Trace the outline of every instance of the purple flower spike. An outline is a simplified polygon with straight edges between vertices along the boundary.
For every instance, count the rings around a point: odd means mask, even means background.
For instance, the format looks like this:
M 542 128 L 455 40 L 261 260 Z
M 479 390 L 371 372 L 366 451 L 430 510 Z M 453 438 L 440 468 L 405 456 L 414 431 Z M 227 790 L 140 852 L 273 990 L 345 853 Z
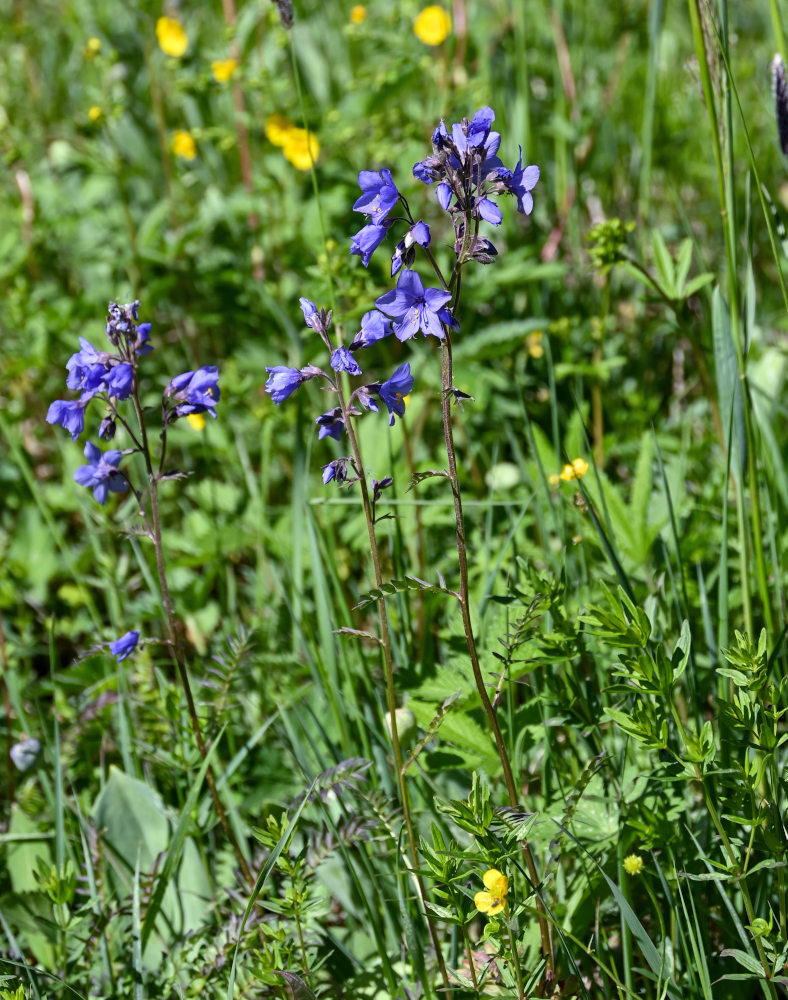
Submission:
M 331 368 L 336 372 L 344 371 L 351 375 L 361 375 L 363 372 L 348 348 L 340 347 L 332 352 L 330 363 Z
M 72 436 L 74 442 L 84 429 L 84 411 L 87 401 L 74 401 L 56 400 L 49 407 L 47 412 L 46 421 L 51 424 L 61 424 Z
M 74 472 L 74 479 L 79 484 L 93 489 L 95 499 L 103 506 L 106 502 L 109 492 L 125 492 L 128 488 L 128 484 L 118 468 L 123 453 L 119 450 L 110 450 L 103 454 L 92 442 L 88 441 L 85 446 L 84 454 L 89 464 L 81 466 Z
M 361 230 L 351 237 L 351 245 L 350 254 L 360 256 L 365 267 L 368 267 L 372 255 L 385 237 L 387 232 L 387 226 L 370 223 L 362 228 Z
M 379 223 L 385 218 L 396 203 L 400 196 L 392 178 L 391 171 L 385 168 L 380 171 L 361 171 L 358 176 L 358 180 L 362 193 L 353 206 L 353 210 L 359 212 L 370 215 L 373 222 Z
M 425 336 L 431 334 L 442 340 L 444 333 L 440 322 L 448 320 L 448 311 L 444 308 L 451 298 L 451 293 L 437 288 L 425 288 L 417 272 L 410 270 L 403 270 L 399 277 L 397 287 L 377 299 L 376 304 L 380 310 L 393 319 L 394 333 L 401 342 L 414 336 L 420 329 Z
M 214 366 L 204 366 L 196 371 L 189 371 L 173 378 L 164 391 L 164 395 L 173 398 L 177 403 L 173 412 L 173 418 L 181 417 L 190 414 L 207 413 L 216 418 L 215 407 L 220 398 L 220 390 L 218 384 L 218 368 Z
M 414 383 L 414 379 L 410 371 L 410 365 L 406 362 L 398 367 L 389 379 L 380 386 L 378 393 L 380 397 L 386 405 L 389 411 L 389 425 L 393 426 L 395 422 L 395 414 L 401 418 L 405 412 L 405 404 L 404 399 L 412 390 Z
M 137 629 L 128 632 L 110 644 L 110 652 L 117 657 L 118 662 L 121 662 L 131 654 L 138 644 L 140 633 Z
M 367 347 L 391 334 L 392 330 L 391 321 L 375 309 L 363 315 L 361 321 L 361 330 L 356 335 L 349 348 L 352 352 L 364 347 Z

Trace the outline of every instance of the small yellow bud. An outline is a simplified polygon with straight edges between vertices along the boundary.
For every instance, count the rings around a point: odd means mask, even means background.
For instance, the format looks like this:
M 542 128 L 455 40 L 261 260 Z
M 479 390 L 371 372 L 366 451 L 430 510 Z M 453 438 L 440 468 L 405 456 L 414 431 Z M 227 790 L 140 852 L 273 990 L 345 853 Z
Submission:
M 631 854 L 624 859 L 623 866 L 626 873 L 632 876 L 640 874 L 644 868 L 644 863 L 642 857 L 636 854 Z
M 354 24 L 360 24 L 366 19 L 367 13 L 366 7 L 362 4 L 358 4 L 353 6 L 350 12 L 350 21 Z
M 452 25 L 451 18 L 447 11 L 437 5 L 430 5 L 422 10 L 417 16 L 414 21 L 413 29 L 418 39 L 428 46 L 439 46 L 450 34 Z
M 184 54 L 188 46 L 188 37 L 181 23 L 176 19 L 168 17 L 162 17 L 157 20 L 156 27 L 156 33 L 160 48 L 168 55 L 178 58 Z
M 172 142 L 172 147 L 173 151 L 176 156 L 190 161 L 196 158 L 197 152 L 195 141 L 190 133 L 184 130 L 176 130 L 173 135 Z
M 219 83 L 225 83 L 230 80 L 238 66 L 237 60 L 231 57 L 224 60 L 219 60 L 211 62 L 211 67 L 213 78 Z
M 98 121 L 102 115 L 102 109 L 98 106 L 92 106 L 88 112 L 88 116 L 91 121 L 94 122 Z

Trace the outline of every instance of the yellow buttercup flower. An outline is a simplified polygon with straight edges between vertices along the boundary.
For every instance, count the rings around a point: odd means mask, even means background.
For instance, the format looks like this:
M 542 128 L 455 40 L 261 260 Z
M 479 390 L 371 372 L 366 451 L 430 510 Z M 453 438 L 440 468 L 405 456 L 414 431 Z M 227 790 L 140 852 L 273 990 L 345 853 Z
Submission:
M 160 17 L 156 24 L 156 34 L 159 45 L 166 54 L 177 58 L 184 54 L 188 46 L 188 37 L 181 23 L 176 19 L 168 17 Z
M 640 874 L 644 868 L 644 863 L 642 857 L 635 854 L 633 854 L 626 857 L 623 862 L 623 866 L 626 873 L 633 876 Z
M 95 37 L 88 38 L 88 40 L 83 52 L 85 58 L 90 59 L 94 58 L 99 52 L 101 48 L 101 42 L 99 38 Z
M 299 170 L 309 170 L 317 160 L 319 153 L 319 143 L 314 134 L 302 128 L 292 127 L 289 131 L 282 146 L 283 156 Z
M 367 11 L 365 5 L 357 4 L 350 10 L 350 21 L 354 24 L 360 24 L 366 19 Z
M 202 431 L 206 425 L 206 420 L 202 413 L 191 413 L 186 416 L 187 421 L 193 430 L 198 431 Z
M 219 83 L 224 83 L 229 81 L 237 68 L 238 64 L 236 59 L 231 57 L 224 60 L 218 60 L 211 63 L 212 74 L 215 80 Z
M 102 115 L 102 109 L 98 106 L 92 106 L 88 112 L 88 116 L 91 121 L 94 122 L 98 121 Z
M 190 161 L 196 158 L 197 152 L 195 141 L 190 133 L 184 130 L 178 130 L 173 134 L 172 145 L 173 152 L 176 156 Z
M 566 482 L 573 480 L 575 477 L 575 472 L 571 464 L 565 464 L 559 476 L 559 480 Z
M 451 18 L 447 11 L 437 5 L 430 5 L 422 10 L 417 16 L 414 21 L 413 29 L 418 39 L 427 45 L 436 46 L 442 43 L 450 34 L 452 25 Z
M 581 458 L 575 458 L 572 462 L 572 468 L 576 478 L 580 479 L 587 473 L 589 466 L 587 462 Z
M 266 118 L 264 130 L 266 136 L 271 143 L 282 148 L 285 144 L 290 133 L 295 127 L 288 119 L 279 114 L 272 114 Z
M 487 891 L 477 892 L 474 897 L 474 904 L 480 912 L 492 916 L 503 910 L 506 904 L 506 896 L 508 892 L 508 878 L 497 869 L 489 869 L 483 875 L 483 881 Z
M 536 359 L 541 358 L 545 352 L 541 342 L 543 335 L 542 330 L 536 330 L 526 336 L 526 345 L 530 356 Z

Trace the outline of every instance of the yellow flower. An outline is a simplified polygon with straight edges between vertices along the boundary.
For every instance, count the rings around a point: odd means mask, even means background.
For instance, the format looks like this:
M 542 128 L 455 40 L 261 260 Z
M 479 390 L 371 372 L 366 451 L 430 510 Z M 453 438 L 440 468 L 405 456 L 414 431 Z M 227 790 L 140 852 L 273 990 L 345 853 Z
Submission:
M 282 147 L 286 144 L 289 134 L 295 127 L 288 119 L 279 114 L 273 114 L 267 117 L 265 124 L 265 135 L 272 144 Z
M 303 128 L 291 127 L 282 146 L 284 157 L 299 170 L 309 170 L 314 162 L 316 162 L 319 154 L 319 143 L 314 134 Z
M 505 898 L 508 892 L 508 878 L 497 869 L 488 869 L 483 876 L 483 881 L 487 891 L 477 892 L 474 897 L 474 904 L 479 911 L 490 916 L 494 915 L 503 910 L 506 904 Z
M 530 356 L 536 359 L 541 358 L 545 352 L 541 342 L 543 335 L 542 330 L 536 330 L 526 336 L 526 345 Z
M 644 865 L 642 857 L 636 854 L 633 854 L 626 857 L 623 862 L 623 866 L 626 873 L 633 876 L 639 874 L 643 871 Z
M 93 59 L 99 52 L 101 48 L 101 41 L 96 37 L 90 37 L 82 53 L 86 59 Z
M 559 485 L 561 480 L 559 475 L 554 473 L 548 477 L 548 482 L 551 488 L 556 489 Z
M 168 17 L 160 17 L 156 24 L 156 35 L 161 48 L 168 56 L 179 57 L 184 54 L 188 46 L 188 38 L 184 29 L 180 22 L 176 19 Z
M 587 473 L 589 466 L 587 462 L 581 458 L 577 458 L 572 461 L 572 468 L 576 478 L 580 479 Z
M 430 5 L 422 10 L 417 16 L 414 21 L 413 29 L 418 39 L 427 45 L 436 46 L 442 43 L 448 36 L 451 30 L 451 18 L 447 11 L 437 5 Z
M 357 4 L 350 10 L 350 21 L 354 24 L 361 24 L 366 18 L 367 12 L 365 6 L 361 4 Z
M 559 476 L 559 480 L 566 482 L 573 480 L 575 477 L 575 472 L 573 466 L 569 464 L 565 464 Z
M 195 141 L 190 133 L 184 130 L 178 130 L 173 133 L 172 146 L 173 151 L 176 156 L 190 161 L 196 158 L 197 152 Z
M 98 106 L 92 106 L 88 112 L 88 116 L 91 121 L 94 122 L 98 121 L 102 115 L 102 109 Z
M 231 57 L 224 60 L 218 60 L 211 63 L 212 74 L 215 80 L 219 83 L 225 83 L 231 78 L 237 68 L 238 63 L 236 59 Z
M 202 413 L 191 413 L 186 416 L 187 421 L 194 431 L 201 431 L 205 428 L 206 422 L 205 418 Z

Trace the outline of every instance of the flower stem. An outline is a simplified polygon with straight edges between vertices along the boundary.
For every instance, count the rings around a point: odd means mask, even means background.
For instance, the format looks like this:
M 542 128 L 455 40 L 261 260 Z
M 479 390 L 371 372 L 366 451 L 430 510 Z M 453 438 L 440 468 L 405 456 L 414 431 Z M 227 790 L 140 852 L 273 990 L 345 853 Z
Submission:
M 185 695 L 192 730 L 202 761 L 206 759 L 207 749 L 203 736 L 192 692 L 182 642 L 176 625 L 165 569 L 158 498 L 158 476 L 154 473 L 147 433 L 135 375 L 132 397 L 140 431 L 142 450 L 150 487 L 152 536 L 156 557 L 158 579 L 165 611 L 169 643 Z M 206 779 L 219 821 L 232 847 L 247 883 L 253 888 L 255 884 L 255 878 L 231 827 L 217 789 L 212 765 L 208 764 Z
M 518 795 L 508 754 L 495 711 L 488 695 L 481 670 L 472 624 L 470 609 L 466 543 L 461 494 L 458 477 L 450 407 L 453 381 L 451 332 L 446 328 L 442 346 L 442 408 L 445 445 L 447 454 L 448 468 L 454 503 L 457 553 L 460 578 L 459 595 L 464 631 L 475 682 L 484 710 L 493 733 L 502 767 L 510 803 L 514 807 L 518 807 Z M 544 905 L 539 895 L 539 878 L 533 856 L 527 841 L 522 841 L 523 857 L 536 898 L 543 957 L 547 960 L 548 975 L 554 972 L 554 959 L 551 933 Z
M 390 722 L 392 743 L 399 789 L 413 870 L 413 877 L 429 930 L 442 978 L 446 997 L 451 998 L 452 993 L 439 937 L 431 916 L 426 906 L 426 896 L 423 881 L 417 873 L 419 862 L 413 821 L 396 719 L 396 698 L 389 626 L 384 596 L 377 601 L 380 624 L 388 709 Z M 359 445 L 345 399 L 341 383 L 337 380 L 337 394 L 349 438 L 360 485 L 376 586 L 379 590 L 383 583 L 379 554 L 375 532 L 373 512 Z

